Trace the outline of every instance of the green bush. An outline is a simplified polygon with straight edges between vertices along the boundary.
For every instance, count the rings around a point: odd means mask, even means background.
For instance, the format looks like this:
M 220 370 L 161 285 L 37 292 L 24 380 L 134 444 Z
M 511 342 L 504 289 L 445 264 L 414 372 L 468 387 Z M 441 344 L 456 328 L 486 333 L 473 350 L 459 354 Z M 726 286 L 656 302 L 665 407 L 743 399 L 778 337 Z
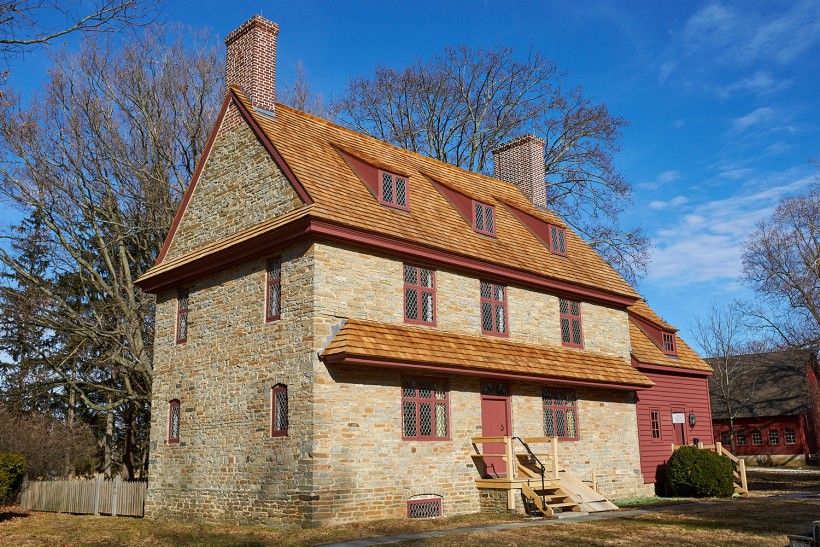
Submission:
M 0 504 L 13 503 L 21 486 L 26 472 L 26 463 L 23 455 L 16 453 L 0 453 Z
M 732 469 L 732 464 L 729 459 L 709 450 L 699 449 L 693 446 L 686 446 L 677 449 L 672 455 L 667 466 L 667 484 L 670 494 L 674 496 L 691 497 L 731 497 L 734 492 Z

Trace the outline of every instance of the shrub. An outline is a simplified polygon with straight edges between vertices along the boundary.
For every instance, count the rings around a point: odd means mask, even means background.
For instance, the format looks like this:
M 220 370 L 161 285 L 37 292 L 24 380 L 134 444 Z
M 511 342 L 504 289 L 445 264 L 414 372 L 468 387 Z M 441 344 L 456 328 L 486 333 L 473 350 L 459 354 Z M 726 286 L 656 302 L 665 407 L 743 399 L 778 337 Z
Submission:
M 0 453 L 0 504 L 11 503 L 15 500 L 26 473 L 26 463 L 23 455 L 15 453 Z
M 732 464 L 729 459 L 716 453 L 691 446 L 686 446 L 675 450 L 668 463 L 667 470 L 667 484 L 671 495 L 687 497 L 730 497 L 734 492 L 732 469 Z

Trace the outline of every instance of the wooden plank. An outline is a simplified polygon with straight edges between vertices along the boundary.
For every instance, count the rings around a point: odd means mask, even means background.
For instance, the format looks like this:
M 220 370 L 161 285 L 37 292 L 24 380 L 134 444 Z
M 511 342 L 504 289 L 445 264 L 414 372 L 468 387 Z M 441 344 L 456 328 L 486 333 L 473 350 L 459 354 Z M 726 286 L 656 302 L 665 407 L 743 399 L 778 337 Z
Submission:
M 550 443 L 554 437 L 542 436 L 540 437 L 523 437 L 522 440 L 524 443 L 529 444 Z
M 477 437 L 472 437 L 471 441 L 473 444 L 494 443 L 503 443 L 505 438 L 504 436 L 481 436 Z

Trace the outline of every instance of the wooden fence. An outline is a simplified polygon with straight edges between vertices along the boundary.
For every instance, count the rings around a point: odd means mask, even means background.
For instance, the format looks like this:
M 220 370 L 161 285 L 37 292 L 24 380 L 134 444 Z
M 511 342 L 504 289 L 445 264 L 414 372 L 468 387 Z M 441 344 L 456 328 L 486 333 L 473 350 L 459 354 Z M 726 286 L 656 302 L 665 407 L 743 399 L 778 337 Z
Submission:
M 26 510 L 88 514 L 108 514 L 114 516 L 143 516 L 145 494 L 148 483 L 144 480 L 134 481 L 124 481 L 119 477 L 108 481 L 100 475 L 95 479 L 85 479 L 30 481 L 24 486 L 21 496 L 21 506 Z

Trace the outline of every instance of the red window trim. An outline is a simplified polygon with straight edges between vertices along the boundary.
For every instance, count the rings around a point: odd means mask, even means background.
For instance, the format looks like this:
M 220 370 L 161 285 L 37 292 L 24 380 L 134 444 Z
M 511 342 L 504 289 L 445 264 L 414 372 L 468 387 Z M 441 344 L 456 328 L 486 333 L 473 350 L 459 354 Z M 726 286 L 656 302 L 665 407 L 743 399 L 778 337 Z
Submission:
M 747 442 L 748 440 L 748 436 L 745 430 L 739 430 L 735 432 L 736 442 L 737 446 L 748 446 Z
M 392 172 L 380 169 L 377 169 L 377 197 L 379 202 L 383 205 L 401 210 L 408 211 L 410 210 L 410 204 L 409 177 Z M 405 183 L 405 205 L 401 205 L 394 201 L 386 201 L 383 194 L 383 174 L 388 174 L 393 178 L 391 183 L 395 200 L 396 178 L 404 179 Z
M 478 233 L 494 237 L 496 236 L 496 214 L 494 206 L 476 200 L 472 200 L 471 216 L 473 229 Z M 478 205 L 484 217 L 484 226 L 486 226 L 486 211 L 491 211 L 492 223 L 492 230 L 488 230 L 485 228 L 479 228 L 477 224 L 476 209 Z
M 768 429 L 767 432 L 767 444 L 771 446 L 780 446 L 780 435 L 779 430 L 775 429 Z M 772 433 L 776 438 L 776 442 L 772 443 Z
M 548 230 L 547 239 L 549 243 L 549 249 L 551 253 L 560 256 L 568 256 L 567 247 L 566 228 L 553 224 L 548 224 Z M 556 249 L 555 245 L 555 241 L 553 239 L 553 231 L 555 230 L 560 231 L 563 235 L 563 251 Z
M 653 407 L 654 408 L 650 408 L 650 434 L 651 442 L 656 443 L 661 443 L 662 441 L 663 433 L 661 421 L 661 410 Z M 655 427 L 657 424 L 657 429 L 658 435 L 656 438 L 654 435 L 656 429 Z
M 167 439 L 167 444 L 177 444 L 181 441 L 179 437 L 181 426 L 181 407 L 179 399 L 173 399 L 169 401 L 168 408 L 168 416 Z M 177 409 L 178 419 L 178 430 L 176 436 L 172 436 L 172 415 L 174 405 Z
M 784 431 L 784 445 L 792 446 L 797 444 L 797 438 L 795 429 L 791 428 L 786 428 Z M 788 441 L 790 435 L 791 437 L 791 442 Z
M 275 425 L 279 416 L 276 404 L 276 394 L 284 392 L 285 394 L 286 403 L 289 407 L 289 402 L 287 385 L 281 384 L 277 384 L 271 387 L 271 408 L 270 437 L 286 437 L 288 434 L 288 430 L 289 422 L 287 409 L 286 409 L 284 422 L 285 426 L 284 429 L 275 429 Z
M 416 376 L 402 376 L 400 389 L 401 401 L 400 407 L 402 440 L 409 441 L 451 441 L 451 436 L 450 405 L 449 396 L 449 382 L 444 378 L 438 377 Z M 442 399 L 435 399 L 435 391 L 432 392 L 432 398 L 408 397 L 404 396 L 404 389 L 405 383 L 410 381 L 442 382 L 444 386 L 444 400 L 446 419 L 446 428 L 447 432 L 444 437 L 440 437 L 433 435 L 424 436 L 420 434 L 420 404 L 426 402 L 433 404 L 437 402 L 441 404 Z M 404 421 L 404 404 L 407 400 L 416 404 L 416 432 L 419 433 L 415 436 L 409 436 L 405 435 Z M 435 412 L 434 405 L 431 414 L 431 431 L 435 431 Z
M 187 337 L 189 329 L 188 312 L 189 314 L 189 301 L 190 293 L 188 289 L 179 289 L 177 292 L 177 308 L 175 328 L 175 336 L 176 344 L 181 345 L 185 344 L 187 341 Z M 180 326 L 183 315 L 185 318 L 185 333 L 184 337 L 180 337 Z M 182 302 L 183 298 L 186 302 L 183 308 Z
M 559 441 L 580 441 L 580 424 L 578 415 L 577 392 L 575 389 L 561 386 L 544 386 L 542 389 L 542 412 L 545 413 L 549 410 L 553 413 L 553 424 L 556 424 L 554 410 L 572 410 L 575 422 L 575 431 L 576 435 L 572 437 L 568 436 L 558 436 Z M 546 389 L 561 391 L 571 392 L 573 401 L 573 405 L 547 405 L 544 400 L 543 394 Z M 550 435 L 545 430 L 545 437 Z
M 509 333 L 508 304 L 508 288 L 504 285 L 490 281 L 480 280 L 480 297 L 479 318 L 482 334 L 501 337 L 509 337 Z M 483 305 L 488 303 L 491 307 L 492 330 L 485 330 L 483 319 Z M 495 310 L 499 306 L 503 307 L 503 319 L 505 328 L 504 332 L 497 331 L 496 316 Z M 497 300 L 492 296 L 494 293 L 494 287 L 500 287 L 502 290 L 503 300 Z M 491 297 L 484 297 L 481 289 L 485 283 L 491 285 L 490 292 Z
M 674 333 L 662 331 L 661 336 L 662 345 L 661 350 L 667 355 L 674 356 L 678 355 L 677 354 L 676 342 Z M 667 347 L 667 341 L 671 347 Z
M 405 323 L 418 325 L 433 326 L 437 326 L 437 306 L 436 302 L 437 298 L 437 289 L 436 270 L 427 267 L 405 262 L 402 269 L 403 293 L 403 315 Z M 432 287 L 421 287 L 421 274 L 417 270 L 417 284 L 407 284 L 406 271 L 408 267 L 429 271 L 431 275 Z M 432 294 L 432 321 L 424 321 L 422 318 L 421 295 L 426 292 Z M 416 290 L 417 298 L 416 307 L 418 319 L 412 319 L 407 317 L 407 293 L 408 289 Z
M 439 516 L 443 516 L 442 499 L 441 497 L 434 497 L 432 498 L 426 498 L 411 500 L 407 500 L 407 514 L 408 518 L 411 518 L 411 506 L 415 505 L 419 505 L 433 503 L 437 506 L 438 514 L 433 517 L 426 517 L 429 518 L 433 518 Z M 415 518 L 421 518 L 420 516 Z
M 281 319 L 281 305 L 282 301 L 281 284 L 281 264 L 282 266 L 281 256 L 275 256 L 266 260 L 265 267 L 266 271 L 265 302 L 265 319 L 267 323 Z M 279 291 L 278 313 L 271 316 L 269 302 L 271 286 L 278 285 Z M 279 269 L 279 277 L 271 277 L 271 264 L 278 261 Z
M 584 348 L 584 340 L 581 302 L 567 299 L 559 299 L 559 329 L 561 337 L 562 346 L 567 347 L 580 348 Z M 561 331 L 561 319 L 567 319 L 569 324 L 569 336 L 570 340 L 566 343 L 563 339 L 563 331 Z M 577 320 L 580 334 L 580 343 L 576 343 L 572 341 L 572 325 L 574 320 Z M 578 307 L 578 315 L 573 315 L 571 312 L 571 303 L 577 303 Z M 567 313 L 563 313 L 560 311 L 561 301 L 567 301 Z

